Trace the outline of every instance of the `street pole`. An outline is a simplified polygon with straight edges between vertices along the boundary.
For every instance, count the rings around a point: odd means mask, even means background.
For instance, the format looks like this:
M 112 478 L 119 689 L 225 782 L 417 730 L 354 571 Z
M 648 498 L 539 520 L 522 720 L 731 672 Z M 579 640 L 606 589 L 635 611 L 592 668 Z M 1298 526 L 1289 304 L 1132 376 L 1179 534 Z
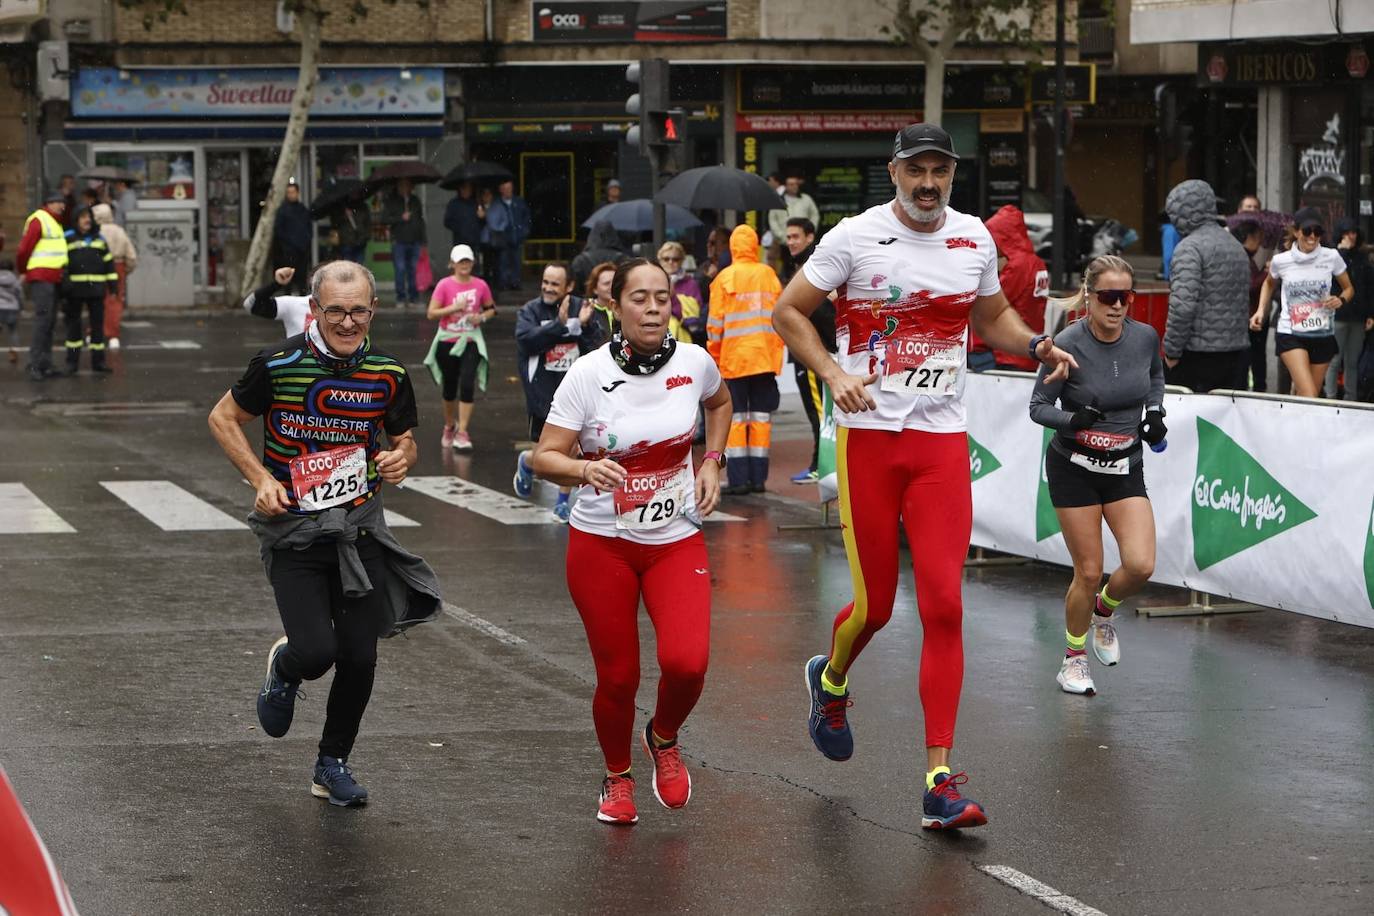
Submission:
M 1054 106 L 1053 110 L 1054 128 L 1053 224 L 1052 229 L 1054 240 L 1052 249 L 1051 284 L 1055 289 L 1061 289 L 1066 281 L 1067 251 L 1071 235 L 1066 224 L 1065 189 L 1065 139 L 1064 135 L 1065 119 L 1065 0 L 1056 0 L 1055 77 Z
M 650 260 L 656 260 L 658 251 L 666 239 L 666 206 L 656 199 L 659 191 L 663 185 L 668 159 L 672 155 L 669 149 L 658 147 L 653 150 L 651 157 L 653 200 L 652 214 L 653 224 L 652 234 L 653 240 L 653 249 L 648 256 Z

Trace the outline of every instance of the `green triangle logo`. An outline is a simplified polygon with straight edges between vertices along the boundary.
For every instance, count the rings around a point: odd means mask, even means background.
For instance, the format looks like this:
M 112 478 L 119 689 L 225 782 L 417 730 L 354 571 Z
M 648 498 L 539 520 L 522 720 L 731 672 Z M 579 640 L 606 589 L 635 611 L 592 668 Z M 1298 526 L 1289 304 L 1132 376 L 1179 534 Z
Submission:
M 970 460 L 971 481 L 976 481 L 999 469 L 1002 465 L 989 450 L 971 436 L 967 436 Z
M 1192 503 L 1192 524 L 1194 561 L 1197 568 L 1202 570 L 1316 517 L 1316 513 L 1300 501 L 1271 475 L 1258 461 L 1217 426 L 1199 417 L 1197 421 L 1198 442 L 1197 465 Z
M 1369 523 L 1366 527 L 1366 544 L 1364 556 L 1364 569 L 1367 593 L 1372 607 L 1374 607 L 1374 505 L 1372 505 Z
M 1036 541 L 1042 541 L 1060 532 L 1061 529 L 1058 518 L 1050 499 L 1045 468 L 1045 456 L 1051 440 L 1055 433 L 1046 427 L 1043 431 L 1042 446 L 1040 452 L 1039 479 L 1035 513 Z

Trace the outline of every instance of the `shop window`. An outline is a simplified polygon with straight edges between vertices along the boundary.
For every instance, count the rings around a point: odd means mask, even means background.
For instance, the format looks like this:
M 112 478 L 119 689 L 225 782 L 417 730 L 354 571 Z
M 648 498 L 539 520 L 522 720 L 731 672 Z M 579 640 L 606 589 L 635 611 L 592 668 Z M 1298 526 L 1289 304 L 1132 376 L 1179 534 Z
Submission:
M 137 193 L 141 201 L 194 201 L 197 196 L 194 153 L 191 149 L 173 150 L 105 151 L 96 153 L 96 165 L 117 167 L 131 173 L 139 178 Z
M 242 226 L 242 165 L 240 151 L 207 150 L 205 157 L 207 177 L 207 279 L 210 286 L 221 286 L 226 244 L 246 238 Z

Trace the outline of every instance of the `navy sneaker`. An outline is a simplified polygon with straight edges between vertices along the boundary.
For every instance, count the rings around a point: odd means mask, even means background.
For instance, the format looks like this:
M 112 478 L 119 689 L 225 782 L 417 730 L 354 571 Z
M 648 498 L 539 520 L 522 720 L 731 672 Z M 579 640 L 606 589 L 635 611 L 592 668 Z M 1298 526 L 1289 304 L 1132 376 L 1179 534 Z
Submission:
M 345 759 L 336 758 L 321 754 L 317 760 L 311 790 L 313 796 L 327 799 L 331 805 L 348 807 L 366 804 L 368 800 L 367 790 L 356 782 Z
M 286 648 L 288 641 L 284 635 L 274 643 L 268 653 L 266 678 L 257 699 L 257 715 L 263 731 L 271 737 L 282 737 L 287 733 L 292 722 L 295 701 L 299 690 L 299 682 L 287 682 L 276 671 L 276 658 Z
M 966 774 L 962 772 L 955 774 L 937 774 L 934 779 L 935 787 L 924 794 L 922 828 L 927 829 L 948 829 L 977 827 L 987 823 L 986 813 L 978 803 L 959 794 L 956 787 L 967 782 Z
M 832 760 L 841 761 L 849 759 L 853 751 L 852 733 L 847 722 L 847 710 L 852 704 L 847 690 L 841 697 L 824 690 L 820 679 L 829 660 L 825 655 L 818 655 L 809 660 L 805 668 L 807 686 L 810 699 L 808 730 L 814 744 L 823 755 Z
M 512 480 L 514 493 L 521 498 L 529 498 L 533 491 L 533 473 L 525 461 L 525 452 L 522 451 L 517 457 L 517 468 Z

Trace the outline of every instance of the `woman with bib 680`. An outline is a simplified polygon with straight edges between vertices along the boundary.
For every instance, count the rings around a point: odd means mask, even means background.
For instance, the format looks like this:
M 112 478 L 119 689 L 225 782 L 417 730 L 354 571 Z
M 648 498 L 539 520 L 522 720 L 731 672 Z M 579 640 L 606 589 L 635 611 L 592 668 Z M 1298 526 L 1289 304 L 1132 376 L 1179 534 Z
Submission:
M 668 336 L 672 297 L 670 280 L 661 267 L 641 257 L 616 268 L 610 297 L 617 330 L 608 344 L 574 363 L 556 394 L 531 462 L 534 473 L 554 483 L 581 487 L 571 514 L 567 566 L 568 587 L 584 623 L 597 674 L 592 716 L 607 768 L 598 803 L 597 819 L 614 825 L 637 822 L 630 768 L 639 667 L 637 614 L 641 595 L 655 629 L 661 677 L 655 711 L 639 738 L 652 763 L 654 796 L 667 808 L 683 807 L 691 795 L 690 779 L 677 746 L 677 732 L 697 701 L 704 682 L 709 646 L 710 572 L 699 520 L 718 504 L 722 455 L 731 415 L 731 399 L 712 358 L 701 347 Z M 705 406 L 708 448 L 701 467 L 693 473 L 691 445 L 699 403 Z

